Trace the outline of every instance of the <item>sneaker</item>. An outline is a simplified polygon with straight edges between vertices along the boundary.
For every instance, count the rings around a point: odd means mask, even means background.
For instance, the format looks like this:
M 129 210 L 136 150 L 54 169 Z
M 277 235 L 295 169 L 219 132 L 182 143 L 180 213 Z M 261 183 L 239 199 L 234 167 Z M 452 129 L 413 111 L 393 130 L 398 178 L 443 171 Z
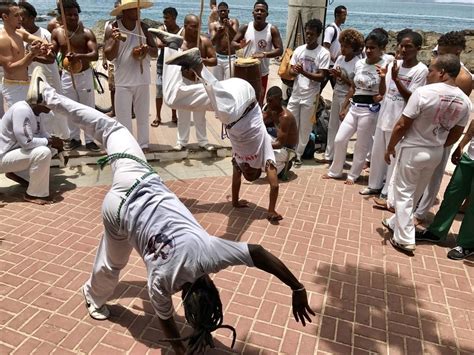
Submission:
M 414 244 L 401 244 L 395 241 L 394 237 L 392 235 L 389 239 L 390 242 L 395 248 L 403 250 L 409 252 L 414 252 L 416 248 L 416 245 Z
M 99 308 L 97 308 L 94 306 L 89 302 L 85 293 L 84 287 L 83 286 L 82 291 L 87 309 L 90 316 L 92 318 L 96 320 L 105 320 L 109 318 L 110 316 L 110 312 L 108 308 L 105 304 L 103 305 Z
M 26 102 L 31 105 L 38 105 L 43 103 L 43 98 L 42 94 L 45 86 L 46 80 L 42 67 L 38 66 L 34 70 L 32 74 L 31 79 L 26 98 Z
M 366 187 L 358 192 L 360 193 L 358 194 L 363 195 L 379 195 L 381 191 L 381 189 L 374 189 L 367 187 Z
M 167 60 L 166 59 L 166 64 L 171 65 L 177 65 L 181 66 L 185 68 L 194 68 L 201 64 L 202 62 L 200 51 L 198 48 L 192 48 L 185 51 L 179 52 L 174 55 Z
M 156 35 L 160 40 L 162 42 L 167 46 L 172 49 L 176 50 L 180 49 L 183 42 L 184 38 L 181 36 L 167 32 L 163 30 L 153 28 L 149 28 L 148 31 Z
M 452 249 L 447 253 L 447 257 L 453 260 L 462 260 L 470 256 L 474 256 L 474 249 L 470 249 L 464 248 L 460 246 L 456 246 L 456 247 Z
M 172 148 L 177 151 L 181 151 L 187 148 L 183 145 L 178 143 L 177 145 Z
M 63 149 L 66 151 L 69 151 L 77 149 L 81 147 L 82 145 L 80 140 L 73 139 L 69 139 L 71 140 L 65 141 Z
M 209 151 L 214 151 L 215 149 L 216 148 L 212 145 L 210 144 L 206 144 L 204 145 L 200 145 L 201 150 L 202 149 L 211 152 Z
M 95 152 L 100 152 L 101 150 L 101 148 L 94 142 L 88 142 L 90 143 L 86 143 L 85 147 L 90 151 Z
M 415 234 L 415 240 L 418 241 L 425 241 L 433 243 L 437 243 L 441 241 L 440 239 L 427 229 L 426 229 L 422 231 L 416 231 Z
M 296 158 L 294 161 L 295 168 L 296 167 L 300 167 L 302 164 L 302 160 L 300 158 Z

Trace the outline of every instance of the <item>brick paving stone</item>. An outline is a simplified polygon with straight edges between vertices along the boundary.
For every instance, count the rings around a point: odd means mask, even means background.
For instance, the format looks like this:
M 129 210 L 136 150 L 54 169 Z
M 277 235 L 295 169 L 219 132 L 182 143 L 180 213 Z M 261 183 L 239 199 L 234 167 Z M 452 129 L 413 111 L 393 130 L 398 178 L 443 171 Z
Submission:
M 298 170 L 298 179 L 280 185 L 279 208 L 286 218 L 278 225 L 270 225 L 264 218 L 268 195 L 268 185 L 243 183 L 241 196 L 252 203 L 248 209 L 234 209 L 229 205 L 230 177 L 168 181 L 168 185 L 194 213 L 197 219 L 210 233 L 222 238 L 263 244 L 282 259 L 307 287 L 310 304 L 317 313 L 311 324 L 304 328 L 292 318 L 290 291 L 275 278 L 255 269 L 232 267 L 212 276 L 221 292 L 224 309 L 224 323 L 232 325 L 238 330 L 235 351 L 246 354 L 296 354 L 342 353 L 363 354 L 474 353 L 474 301 L 473 297 L 474 270 L 466 263 L 446 259 L 447 248 L 430 245 L 419 245 L 414 257 L 409 257 L 393 249 L 387 241 L 388 234 L 379 222 L 390 213 L 372 208 L 372 201 L 358 195 L 360 185 L 348 186 L 339 181 L 320 180 L 324 169 L 316 168 Z M 36 206 L 21 202 L 19 192 L 13 189 L 7 204 L 0 208 L 1 275 L 0 321 L 3 325 L 0 342 L 0 353 L 33 354 L 59 353 L 124 354 L 169 353 L 170 345 L 157 342 L 164 336 L 148 299 L 143 263 L 136 253 L 132 254 L 111 302 L 112 318 L 100 323 L 89 318 L 79 290 L 89 275 L 102 231 L 100 213 L 102 199 L 108 186 L 93 186 L 62 192 L 63 201 L 50 206 Z M 229 332 L 224 329 L 216 332 L 216 349 L 208 354 L 232 353 L 228 347 L 231 341 Z M 178 327 L 187 334 L 191 331 L 184 323 L 183 310 L 178 296 L 173 298 L 177 311 Z M 453 230 L 458 230 L 460 224 L 456 220 Z

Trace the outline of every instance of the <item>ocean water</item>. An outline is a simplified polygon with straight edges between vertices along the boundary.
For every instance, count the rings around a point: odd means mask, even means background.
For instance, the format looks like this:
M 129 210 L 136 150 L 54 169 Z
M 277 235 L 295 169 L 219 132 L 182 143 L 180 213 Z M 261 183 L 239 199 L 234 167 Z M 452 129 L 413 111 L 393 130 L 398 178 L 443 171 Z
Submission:
M 339 5 L 345 5 L 348 9 L 348 18 L 344 28 L 355 28 L 366 34 L 374 27 L 383 27 L 388 30 L 398 30 L 408 27 L 426 31 L 445 32 L 464 29 L 474 29 L 474 0 L 421 0 L 417 1 L 403 0 L 348 0 L 342 1 L 330 0 L 327 13 L 327 23 L 332 23 L 334 8 Z M 142 11 L 142 17 L 162 20 L 162 10 L 166 7 L 173 6 L 179 11 L 178 23 L 182 23 L 184 15 L 191 13 L 199 14 L 200 0 L 181 0 L 176 3 L 172 1 L 155 1 L 154 7 Z M 108 18 L 115 0 L 77 0 L 82 8 L 81 19 L 88 27 L 93 26 L 97 20 Z M 269 14 L 268 21 L 275 24 L 285 38 L 288 9 L 288 0 L 267 0 L 269 7 Z M 231 10 L 231 17 L 237 17 L 241 23 L 246 23 L 252 20 L 251 11 L 255 0 L 226 0 Z M 30 0 L 40 15 L 44 15 L 55 7 L 55 0 Z M 209 12 L 208 0 L 204 0 L 206 19 Z M 207 25 L 206 20 L 203 24 L 203 30 L 206 30 Z

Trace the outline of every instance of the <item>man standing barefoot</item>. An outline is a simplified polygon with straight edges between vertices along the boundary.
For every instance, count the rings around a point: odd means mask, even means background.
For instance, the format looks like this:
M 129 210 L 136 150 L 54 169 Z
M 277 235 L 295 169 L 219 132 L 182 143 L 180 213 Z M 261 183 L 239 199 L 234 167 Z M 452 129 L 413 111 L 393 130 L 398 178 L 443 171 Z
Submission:
M 52 38 L 53 48 L 56 53 L 60 52 L 63 59 L 62 86 L 64 95 L 76 101 L 91 107 L 95 107 L 95 99 L 93 79 L 93 73 L 89 63 L 98 59 L 98 52 L 96 39 L 94 34 L 90 29 L 85 28 L 79 20 L 80 7 L 76 0 L 63 0 L 66 23 L 54 30 L 52 34 Z M 70 140 L 66 143 L 65 150 L 73 150 L 81 147 L 80 129 L 69 120 Z M 85 135 L 85 144 L 87 149 L 91 151 L 100 151 L 100 149 L 89 135 Z M 70 41 L 70 52 L 66 41 Z M 57 8 L 60 14 L 61 9 Z

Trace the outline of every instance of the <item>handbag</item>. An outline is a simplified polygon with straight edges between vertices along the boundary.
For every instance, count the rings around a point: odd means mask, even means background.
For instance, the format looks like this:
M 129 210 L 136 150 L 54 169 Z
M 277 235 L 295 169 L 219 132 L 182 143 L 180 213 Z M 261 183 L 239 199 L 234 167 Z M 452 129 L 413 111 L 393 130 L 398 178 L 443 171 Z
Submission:
M 303 37 L 303 43 L 304 41 L 304 36 L 302 16 L 300 11 L 298 11 L 297 19 L 293 27 L 288 40 L 290 42 L 296 29 L 297 32 L 291 48 L 289 42 L 285 50 L 278 70 L 278 74 L 284 84 L 291 87 L 293 84 L 295 77 L 290 73 L 291 65 L 291 58 L 293 54 L 294 48 L 301 43 L 301 37 Z

